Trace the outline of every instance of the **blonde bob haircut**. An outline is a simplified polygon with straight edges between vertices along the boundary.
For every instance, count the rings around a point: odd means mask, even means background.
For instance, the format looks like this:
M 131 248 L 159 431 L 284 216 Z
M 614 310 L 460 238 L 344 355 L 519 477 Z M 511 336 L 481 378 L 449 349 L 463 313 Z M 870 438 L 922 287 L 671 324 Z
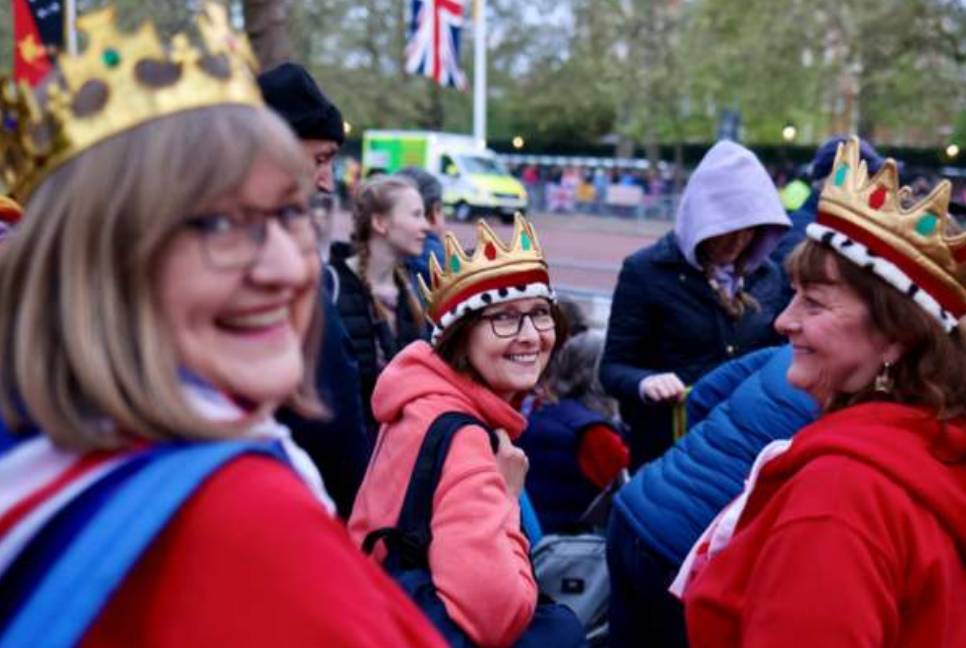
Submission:
M 0 412 L 12 432 L 35 424 L 59 447 L 81 450 L 121 447 L 136 439 L 220 439 L 239 435 L 238 424 L 207 420 L 190 406 L 183 393 L 179 362 L 159 304 L 157 273 L 163 253 L 185 219 L 200 208 L 236 191 L 246 178 L 254 161 L 262 155 L 290 173 L 309 190 L 310 168 L 303 150 L 285 123 L 266 108 L 225 105 L 182 112 L 154 120 L 98 144 L 57 169 L 34 191 L 27 205 L 24 217 L 0 254 Z M 323 409 L 314 390 L 314 367 L 322 327 L 318 306 L 303 349 L 305 373 L 289 404 L 305 414 L 319 414 Z

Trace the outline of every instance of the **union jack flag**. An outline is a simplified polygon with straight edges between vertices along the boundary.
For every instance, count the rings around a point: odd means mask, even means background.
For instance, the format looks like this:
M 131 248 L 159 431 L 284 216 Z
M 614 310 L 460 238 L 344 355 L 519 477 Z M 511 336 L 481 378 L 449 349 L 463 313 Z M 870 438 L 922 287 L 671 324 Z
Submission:
M 411 0 L 411 11 L 405 55 L 405 66 L 408 73 L 425 76 L 433 79 L 441 85 L 463 89 L 467 86 L 465 76 L 459 65 L 461 29 L 463 25 L 464 13 L 464 0 Z

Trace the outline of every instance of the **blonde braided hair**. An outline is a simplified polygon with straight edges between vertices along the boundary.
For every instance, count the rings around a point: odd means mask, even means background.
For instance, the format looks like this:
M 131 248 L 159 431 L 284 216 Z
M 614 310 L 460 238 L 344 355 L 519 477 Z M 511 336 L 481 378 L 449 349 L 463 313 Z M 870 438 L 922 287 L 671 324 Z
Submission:
M 367 272 L 371 253 L 369 246 L 373 231 L 372 224 L 375 214 L 387 214 L 392 211 L 400 192 L 406 189 L 418 190 L 414 182 L 405 177 L 379 175 L 366 180 L 360 187 L 354 200 L 353 211 L 353 228 L 351 240 L 358 259 L 359 277 L 370 300 L 373 304 L 377 318 L 382 321 L 387 321 L 389 314 L 384 304 L 374 296 Z M 412 322 L 419 327 L 424 321 L 424 313 L 419 301 L 409 284 L 404 267 L 400 264 L 394 268 L 393 273 L 404 292 Z

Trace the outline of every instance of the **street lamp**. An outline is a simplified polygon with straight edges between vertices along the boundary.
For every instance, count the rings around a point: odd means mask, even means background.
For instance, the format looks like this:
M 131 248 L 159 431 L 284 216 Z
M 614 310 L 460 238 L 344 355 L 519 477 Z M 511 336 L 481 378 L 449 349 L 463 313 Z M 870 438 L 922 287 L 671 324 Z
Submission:
M 344 132 L 347 136 L 351 133 L 352 129 L 352 125 L 348 121 L 344 121 Z
M 515 149 L 522 149 L 524 145 L 524 139 L 519 135 L 512 138 L 512 144 Z
M 950 160 L 954 159 L 959 155 L 960 149 L 958 145 L 954 143 L 952 143 L 947 146 L 945 150 L 946 155 Z
M 792 142 L 796 138 L 797 134 L 797 129 L 794 124 L 788 123 L 782 128 L 781 134 L 783 139 L 786 143 Z

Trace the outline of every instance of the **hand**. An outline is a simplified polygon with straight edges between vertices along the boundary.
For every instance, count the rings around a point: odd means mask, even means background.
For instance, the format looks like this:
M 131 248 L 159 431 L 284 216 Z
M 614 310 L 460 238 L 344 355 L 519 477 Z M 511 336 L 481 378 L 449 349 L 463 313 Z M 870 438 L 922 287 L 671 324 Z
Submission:
M 499 440 L 498 448 L 495 456 L 498 468 L 505 480 L 509 494 L 512 498 L 517 499 L 523 490 L 527 471 L 529 467 L 529 463 L 524 451 L 513 445 L 505 429 L 497 429 L 496 433 Z
M 676 374 L 672 372 L 652 375 L 642 380 L 639 386 L 639 390 L 642 400 L 649 400 L 655 402 L 680 401 L 686 391 L 686 387 Z

